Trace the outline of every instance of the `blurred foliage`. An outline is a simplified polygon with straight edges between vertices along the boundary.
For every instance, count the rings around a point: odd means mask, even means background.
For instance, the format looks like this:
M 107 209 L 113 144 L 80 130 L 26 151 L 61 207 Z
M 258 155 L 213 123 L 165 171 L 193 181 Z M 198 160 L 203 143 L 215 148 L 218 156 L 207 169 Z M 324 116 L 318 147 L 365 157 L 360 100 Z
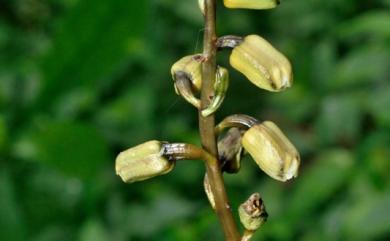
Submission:
M 179 163 L 172 174 L 125 186 L 114 174 L 114 155 L 127 147 L 152 139 L 199 143 L 197 131 L 197 113 L 174 93 L 169 70 L 172 63 L 182 56 L 201 51 L 202 19 L 195 0 L 108 1 L 104 0 L 1 0 L 0 8 L 0 240 L 60 241 L 65 240 L 95 241 L 156 240 L 160 241 L 183 240 L 223 240 L 217 219 L 210 209 L 202 189 L 204 167 L 196 162 Z M 268 39 L 291 59 L 294 67 L 295 87 L 277 95 L 256 89 L 238 73 L 232 70 L 231 87 L 223 107 L 217 115 L 218 120 L 231 113 L 244 113 L 277 122 L 297 146 L 302 155 L 302 166 L 299 178 L 288 184 L 279 183 L 265 176 L 249 158 L 245 158 L 241 172 L 236 175 L 225 175 L 232 206 L 236 207 L 253 192 L 260 191 L 270 214 L 269 222 L 255 235 L 254 240 L 310 240 L 377 241 L 390 239 L 390 176 L 387 172 L 390 168 L 390 0 L 353 1 L 285 0 L 276 10 L 260 11 L 218 9 L 218 30 L 220 35 L 257 33 Z M 227 66 L 228 51 L 220 53 L 220 64 Z

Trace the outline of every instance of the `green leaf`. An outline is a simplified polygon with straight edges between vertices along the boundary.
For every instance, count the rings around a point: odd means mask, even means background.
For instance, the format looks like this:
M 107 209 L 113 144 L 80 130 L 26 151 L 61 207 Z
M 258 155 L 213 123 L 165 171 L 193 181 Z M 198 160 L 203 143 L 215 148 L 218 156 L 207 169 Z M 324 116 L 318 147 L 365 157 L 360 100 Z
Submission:
M 320 42 L 315 45 L 312 51 L 312 59 L 315 60 L 311 63 L 313 67 L 311 69 L 312 75 L 315 80 L 312 87 L 316 88 L 318 92 L 322 92 L 332 85 L 333 83 L 332 79 L 334 78 L 335 69 L 337 64 L 337 42 L 330 38 L 325 38 Z M 311 92 L 307 91 L 309 93 Z
M 8 135 L 7 124 L 4 117 L 0 113 L 0 151 L 4 150 L 5 146 L 7 145 L 8 139 Z
M 63 241 L 74 240 L 75 233 L 74 235 L 73 233 L 73 229 L 71 229 L 62 225 L 44 225 L 46 226 L 31 238 L 28 240 L 35 241 Z
M 350 152 L 342 149 L 336 149 L 324 153 L 317 159 L 312 164 L 309 168 L 303 170 L 294 183 L 293 190 L 289 198 L 286 216 L 296 219 L 310 213 L 312 211 L 317 207 L 326 201 L 332 198 L 332 196 L 349 178 L 352 171 L 353 158 Z
M 40 127 L 32 130 L 30 134 L 17 143 L 14 150 L 14 154 L 19 157 L 36 160 L 42 163 L 58 170 L 68 175 L 83 178 L 90 178 L 95 176 L 101 169 L 104 164 L 110 161 L 107 145 L 100 133 L 93 127 L 87 124 L 72 122 L 48 121 L 42 121 Z
M 377 45 L 373 47 L 367 47 L 363 46 L 352 51 L 338 63 L 334 78 L 331 82 L 331 86 L 335 89 L 338 88 L 347 88 L 359 86 L 367 87 L 367 85 L 384 84 L 390 74 L 390 70 L 387 65 L 390 61 L 390 56 L 387 54 L 389 49 L 385 46 Z
M 387 11 L 370 11 L 372 12 L 367 12 L 363 14 L 359 15 L 353 19 L 345 22 L 338 27 L 338 32 L 341 39 L 354 37 L 363 35 L 367 35 L 373 37 L 379 37 L 389 39 L 390 37 L 390 13 Z
M 153 89 L 146 82 L 131 85 L 131 87 L 125 89 L 124 94 L 114 99 L 101 108 L 101 110 L 96 113 L 96 120 L 107 138 L 112 141 L 120 143 L 124 145 L 135 144 L 142 140 L 152 138 L 156 138 L 151 135 L 153 132 L 155 127 L 153 121 L 156 102 L 156 96 Z
M 24 236 L 25 232 L 23 218 L 19 204 L 16 196 L 15 189 L 9 175 L 5 170 L 1 170 L 0 173 L 0 228 L 0 240 L 7 240 L 20 241 L 25 240 Z
M 165 5 L 163 6 L 170 10 L 176 15 L 182 19 L 187 21 L 192 24 L 195 24 L 199 26 L 202 25 L 203 21 L 203 17 L 201 11 L 199 10 L 198 3 L 197 1 L 189 0 L 183 0 L 179 1 L 160 1 L 160 4 Z
M 70 9 L 64 17 L 58 27 L 59 30 L 54 39 L 52 48 L 42 61 L 42 68 L 44 79 L 42 91 L 37 103 L 39 107 L 52 102 L 53 99 L 66 90 L 74 88 L 76 86 L 86 86 L 97 91 L 107 87 L 115 73 L 118 73 L 126 64 L 129 58 L 144 48 L 142 39 L 145 28 L 146 14 L 146 8 L 148 1 L 135 1 L 121 0 L 115 1 L 115 4 L 108 0 L 83 0 Z
M 388 174 L 388 170 L 390 170 L 390 163 L 388 159 L 390 155 L 390 131 L 385 132 L 386 128 L 384 131 L 378 131 L 371 134 L 367 136 L 365 140 L 361 144 L 358 150 L 359 156 L 362 161 L 364 169 L 370 176 L 372 182 L 376 184 L 377 187 L 385 188 L 390 186 L 390 178 Z
M 348 214 L 346 218 L 345 231 L 350 240 L 375 240 L 375 238 L 380 238 L 390 234 L 390 218 L 389 211 L 390 195 L 390 191 L 382 194 L 376 194 L 369 197 L 366 197 L 359 201 L 354 205 L 350 206 L 347 210 Z
M 390 126 L 390 111 L 388 111 L 388 109 L 390 105 L 390 85 L 386 85 L 379 88 L 368 93 L 369 97 L 367 99 L 368 104 L 367 102 L 368 111 L 371 113 L 375 120 L 378 125 L 389 128 Z
M 128 216 L 127 214 L 128 220 L 127 225 L 129 232 L 133 235 L 149 238 L 168 226 L 171 226 L 182 222 L 190 217 L 194 211 L 194 206 L 188 201 L 178 196 L 176 196 L 172 193 L 165 193 L 156 198 L 148 205 L 132 205 L 129 209 Z
M 272 105 L 272 111 L 279 111 L 286 115 L 286 119 L 289 119 L 297 123 L 301 122 L 311 114 L 315 108 L 316 100 L 319 96 L 310 95 L 309 91 L 301 86 L 297 85 L 287 91 L 279 93 L 276 95 L 270 95 L 268 99 Z
M 319 142 L 323 144 L 338 143 L 354 143 L 358 138 L 360 134 L 360 127 L 362 119 L 362 111 L 360 99 L 358 95 L 349 94 L 347 95 L 336 95 L 325 98 L 322 104 L 319 116 L 318 116 L 316 124 L 316 131 Z
M 80 234 L 79 241 L 108 241 L 112 239 L 110 239 L 107 231 L 103 225 L 99 220 L 95 219 L 91 219 L 84 224 L 80 231 Z

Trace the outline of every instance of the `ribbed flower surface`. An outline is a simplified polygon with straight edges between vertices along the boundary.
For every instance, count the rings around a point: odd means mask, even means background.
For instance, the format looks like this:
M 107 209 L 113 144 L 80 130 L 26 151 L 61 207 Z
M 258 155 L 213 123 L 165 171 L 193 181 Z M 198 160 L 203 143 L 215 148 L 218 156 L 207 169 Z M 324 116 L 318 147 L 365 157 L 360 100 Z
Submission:
M 242 43 L 234 48 L 230 56 L 230 64 L 237 70 L 246 76 L 247 79 L 260 88 L 270 91 L 274 91 L 275 92 L 284 90 L 292 85 L 292 68 L 288 59 L 271 45 L 269 42 L 257 35 L 248 35 Z
M 282 132 L 273 122 L 267 121 L 252 127 L 243 135 L 242 144 L 244 148 L 251 156 L 262 170 L 267 174 L 273 178 L 280 181 L 286 181 L 298 175 L 298 170 L 300 162 L 299 154 L 296 149 Z
M 164 174 L 172 170 L 175 164 L 173 161 L 170 161 L 162 155 L 161 146 L 161 142 L 153 140 L 139 145 L 126 150 L 122 152 L 117 156 L 116 161 L 116 173 L 121 177 L 124 182 L 129 183 L 140 181 L 151 178 L 155 176 Z

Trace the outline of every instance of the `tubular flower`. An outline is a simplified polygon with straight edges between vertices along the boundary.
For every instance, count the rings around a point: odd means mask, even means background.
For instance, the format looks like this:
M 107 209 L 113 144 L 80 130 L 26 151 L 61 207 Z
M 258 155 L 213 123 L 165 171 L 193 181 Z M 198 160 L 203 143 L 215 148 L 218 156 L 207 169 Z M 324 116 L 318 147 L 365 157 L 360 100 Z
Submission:
M 122 152 L 117 156 L 115 166 L 117 175 L 121 177 L 124 182 L 129 183 L 140 181 L 151 178 L 156 176 L 165 174 L 172 170 L 175 165 L 175 160 L 168 158 L 163 155 L 164 153 L 163 143 L 159 141 L 153 140 L 144 143 L 126 150 Z
M 251 156 L 263 171 L 274 179 L 284 182 L 297 176 L 300 163 L 300 159 L 299 154 L 296 149 L 278 127 L 273 122 L 266 121 L 253 126 L 245 132 L 242 138 L 242 144 L 244 148 Z
M 186 101 L 190 103 L 198 109 L 200 109 L 200 100 L 196 96 L 200 91 L 202 83 L 202 65 L 203 57 L 200 53 L 199 54 L 186 56 L 177 61 L 171 68 L 171 72 L 174 83 L 175 90 L 177 94 L 182 96 Z M 201 111 L 202 116 L 208 116 L 212 114 L 219 108 L 223 101 L 225 97 L 229 84 L 229 74 L 226 68 L 220 67 L 222 66 L 217 66 L 216 73 L 216 80 L 214 86 L 214 95 L 208 107 Z
M 199 91 L 201 87 L 202 79 L 202 54 L 192 55 L 186 56 L 177 61 L 171 68 L 171 72 L 174 83 L 175 90 L 177 94 L 182 96 L 185 100 L 193 105 L 199 109 L 200 107 L 200 100 L 195 97 L 195 93 Z
M 254 84 L 260 88 L 270 91 L 276 92 L 284 90 L 292 85 L 292 68 L 288 59 L 271 45 L 269 42 L 257 35 L 250 35 L 245 37 L 242 43 L 233 48 L 230 58 L 230 65 L 243 74 Z

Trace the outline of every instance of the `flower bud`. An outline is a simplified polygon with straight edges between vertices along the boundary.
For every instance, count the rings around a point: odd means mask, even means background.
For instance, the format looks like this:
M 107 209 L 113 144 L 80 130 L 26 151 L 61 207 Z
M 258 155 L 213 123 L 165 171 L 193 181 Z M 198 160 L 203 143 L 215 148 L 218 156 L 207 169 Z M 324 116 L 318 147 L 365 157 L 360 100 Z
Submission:
M 242 138 L 242 144 L 244 148 L 251 156 L 263 171 L 270 176 L 275 179 L 283 182 L 297 176 L 300 162 L 299 154 L 296 149 L 281 131 L 273 122 L 267 121 L 253 126 L 248 130 L 245 133 Z
M 167 173 L 173 169 L 175 165 L 174 160 L 169 159 L 163 156 L 163 150 L 162 143 L 158 141 L 154 140 L 153 141 L 149 141 L 121 152 L 116 159 L 116 173 L 121 177 L 124 182 L 129 183 L 140 181 L 151 178 L 155 176 L 161 175 Z
M 195 95 L 199 93 L 201 88 L 202 82 L 202 67 L 203 57 L 201 54 L 197 54 L 184 57 L 178 61 L 172 66 L 171 71 L 172 76 L 175 82 L 174 84 L 175 90 L 177 94 L 182 96 L 186 101 L 190 103 L 197 108 L 200 109 L 200 100 Z M 226 68 L 221 67 L 217 65 L 216 74 L 216 80 L 214 84 L 214 90 L 215 94 L 208 107 L 202 110 L 201 114 L 206 117 L 212 114 L 219 108 L 223 101 L 228 88 L 229 82 L 229 74 Z
M 200 100 L 195 97 L 195 93 L 200 91 L 202 80 L 202 59 L 203 59 L 201 54 L 197 54 L 193 55 L 186 56 L 177 61 L 171 68 L 172 77 L 175 82 L 174 84 L 176 93 L 182 96 L 185 100 L 193 105 L 199 109 L 200 107 Z
M 255 9 L 267 9 L 274 8 L 280 3 L 279 0 L 224 0 L 224 3 L 225 7 L 230 8 L 236 8 Z
M 270 91 L 277 92 L 286 89 L 292 85 L 292 68 L 288 59 L 278 51 L 268 42 L 264 39 L 256 35 L 250 35 L 245 37 L 243 42 L 234 48 L 230 56 L 230 65 L 243 74 L 254 84 L 260 88 Z
M 266 222 L 268 215 L 265 209 L 265 207 L 259 193 L 254 193 L 248 198 L 249 199 L 242 204 L 241 204 L 238 211 L 240 220 L 246 230 L 253 231 L 257 230 L 262 224 Z
M 202 60 L 203 58 L 201 54 L 196 54 L 194 55 L 185 56 L 172 65 L 171 69 L 171 73 L 174 80 L 176 80 L 176 75 L 181 72 L 182 72 L 190 79 L 193 86 L 194 90 L 199 91 L 201 87 L 202 79 Z

